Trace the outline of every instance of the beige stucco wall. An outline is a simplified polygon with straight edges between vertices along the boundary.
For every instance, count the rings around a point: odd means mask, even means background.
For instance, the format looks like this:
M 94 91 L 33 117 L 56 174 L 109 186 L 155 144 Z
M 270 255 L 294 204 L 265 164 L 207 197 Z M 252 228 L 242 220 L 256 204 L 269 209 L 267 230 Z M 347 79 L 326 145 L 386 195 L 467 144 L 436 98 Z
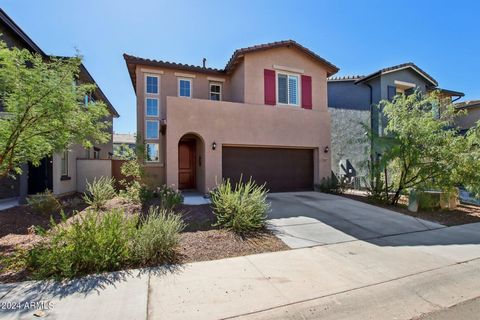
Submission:
M 330 175 L 330 154 L 322 152 L 325 147 L 330 145 L 330 119 L 328 111 L 312 110 L 307 110 L 295 107 L 274 107 L 270 106 L 224 102 L 215 102 L 207 100 L 167 97 L 167 112 L 168 126 L 166 134 L 166 184 L 178 186 L 178 143 L 181 137 L 189 133 L 197 134 L 205 143 L 204 160 L 205 180 L 203 185 L 196 185 L 200 190 L 205 192 L 214 187 L 217 181 L 221 181 L 222 173 L 222 146 L 227 145 L 302 148 L 314 149 L 315 159 L 315 183 Z M 217 144 L 217 149 L 213 151 L 211 147 L 214 140 Z
M 79 192 L 85 192 L 86 184 L 87 180 L 90 184 L 95 178 L 106 177 L 111 177 L 111 160 L 105 159 L 106 160 L 94 159 L 79 159 L 76 161 L 77 165 L 77 169 L 76 190 Z
M 245 82 L 245 103 L 254 104 L 264 104 L 264 69 L 271 69 L 275 71 L 274 65 L 302 70 L 304 75 L 312 76 L 312 99 L 313 105 L 312 109 L 324 111 L 327 111 L 327 68 L 295 48 L 282 47 L 274 49 L 250 53 L 244 56 Z M 299 78 L 299 97 L 301 97 L 301 82 Z M 278 72 L 286 72 L 282 70 L 276 70 Z

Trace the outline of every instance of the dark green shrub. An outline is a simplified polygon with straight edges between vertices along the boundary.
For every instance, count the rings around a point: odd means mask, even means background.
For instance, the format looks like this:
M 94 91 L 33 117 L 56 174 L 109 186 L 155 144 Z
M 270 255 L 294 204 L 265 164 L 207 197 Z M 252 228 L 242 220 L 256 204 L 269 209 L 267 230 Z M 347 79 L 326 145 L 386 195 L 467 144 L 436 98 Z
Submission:
M 265 185 L 258 186 L 255 182 L 250 179 L 247 183 L 241 182 L 237 183 L 233 189 L 230 180 L 226 179 L 211 192 L 211 198 L 213 210 L 217 220 L 215 225 L 235 231 L 240 233 L 258 230 L 264 228 L 266 223 L 266 216 L 270 208 L 270 204 L 266 200 L 268 190 L 265 187 Z
M 160 205 L 162 209 L 171 210 L 172 210 L 177 206 L 182 203 L 183 203 L 183 197 L 180 191 L 178 190 L 173 189 L 173 188 L 166 185 L 162 185 L 164 186 L 158 188 L 157 191 L 158 197 L 159 197 L 161 201 Z
M 75 218 L 71 221 L 55 224 L 52 220 L 52 229 L 43 233 L 44 239 L 29 252 L 26 263 L 36 278 L 68 278 L 93 273 L 117 270 L 125 266 L 130 259 L 130 246 L 129 241 L 134 237 L 138 220 L 136 217 L 127 217 L 122 210 L 113 209 L 110 211 L 100 214 L 92 210 L 87 210 L 84 216 Z
M 338 194 L 342 194 L 345 190 L 346 186 L 344 182 L 340 180 L 334 175 L 332 173 L 332 176 L 327 178 L 322 178 L 321 183 L 317 185 L 316 184 L 315 189 L 321 192 L 327 193 Z
M 48 217 L 49 216 L 60 211 L 61 205 L 57 198 L 53 194 L 48 188 L 45 192 L 36 194 L 28 197 L 27 200 L 28 205 L 36 212 Z
M 86 189 L 84 195 L 84 199 L 86 203 L 90 205 L 97 210 L 103 208 L 107 200 L 108 201 L 116 196 L 115 186 L 114 188 L 115 180 L 112 178 L 106 177 L 102 177 L 97 180 L 95 177 L 92 183 L 87 182 Z
M 132 256 L 134 261 L 143 265 L 148 263 L 157 262 L 166 262 L 171 261 L 175 254 L 175 249 L 178 245 L 180 240 L 180 232 L 184 229 L 185 225 L 180 216 L 170 211 L 156 207 L 150 207 L 148 214 L 141 222 L 139 229 L 138 229 L 132 242 Z

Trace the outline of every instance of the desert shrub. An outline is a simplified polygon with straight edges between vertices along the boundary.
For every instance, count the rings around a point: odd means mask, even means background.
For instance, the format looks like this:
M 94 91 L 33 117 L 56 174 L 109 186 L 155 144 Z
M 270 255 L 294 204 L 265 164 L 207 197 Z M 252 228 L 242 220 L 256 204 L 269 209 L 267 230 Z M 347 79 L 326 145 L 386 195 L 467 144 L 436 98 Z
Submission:
M 135 203 L 144 203 L 153 198 L 155 193 L 143 182 L 145 173 L 137 160 L 131 160 L 123 163 L 121 167 L 121 173 L 127 178 L 120 181 L 120 183 L 123 189 L 120 193 L 121 196 Z
M 321 192 L 336 194 L 342 194 L 344 191 L 346 187 L 345 183 L 337 178 L 336 176 L 332 174 L 332 176 L 327 178 L 322 178 L 321 183 L 317 185 L 316 184 L 315 189 Z
M 182 203 L 183 203 L 183 197 L 180 191 L 166 185 L 163 185 L 157 189 L 157 193 L 159 198 L 160 198 L 160 205 L 162 209 L 171 210 L 172 210 L 177 206 Z
M 266 223 L 266 216 L 270 208 L 270 204 L 266 201 L 267 191 L 264 185 L 258 186 L 251 178 L 247 183 L 241 182 L 236 183 L 233 189 L 229 178 L 217 186 L 211 193 L 211 198 L 213 210 L 217 220 L 215 226 L 223 227 L 240 233 L 258 230 L 264 228 Z
M 93 210 L 87 210 L 84 215 L 67 222 L 63 221 L 60 225 L 52 221 L 52 229 L 43 232 L 43 240 L 30 251 L 27 258 L 27 264 L 35 278 L 68 278 L 93 273 L 118 270 L 130 260 L 130 246 L 129 242 L 136 233 L 137 217 L 126 216 L 122 210 L 114 209 L 100 214 Z
M 36 194 L 28 197 L 27 200 L 28 205 L 36 212 L 46 216 L 49 216 L 60 211 L 61 205 L 57 198 L 53 194 L 48 188 L 45 192 Z
M 113 178 L 102 177 L 97 180 L 95 177 L 92 183 L 87 182 L 86 191 L 84 195 L 84 199 L 86 203 L 92 206 L 97 210 L 105 206 L 106 201 L 111 199 L 115 197 L 116 193 L 114 185 L 115 182 Z
M 175 249 L 179 242 L 180 238 L 179 233 L 184 229 L 185 225 L 180 216 L 168 210 L 162 209 L 158 207 L 150 207 L 148 214 L 141 222 L 139 229 L 138 229 L 132 242 L 132 252 L 133 260 L 138 263 L 143 264 L 154 262 L 160 262 L 171 261 L 175 254 Z

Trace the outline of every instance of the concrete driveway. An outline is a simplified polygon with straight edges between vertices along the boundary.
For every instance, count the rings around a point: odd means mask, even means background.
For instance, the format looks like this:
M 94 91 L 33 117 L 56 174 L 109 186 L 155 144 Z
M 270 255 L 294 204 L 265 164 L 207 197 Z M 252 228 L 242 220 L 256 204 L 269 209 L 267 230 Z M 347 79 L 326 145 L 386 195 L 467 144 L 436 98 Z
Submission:
M 349 199 L 344 197 L 316 192 L 296 192 L 292 193 L 273 193 L 268 196 L 272 210 L 269 216 L 270 228 L 274 230 L 279 238 L 292 248 L 298 248 L 360 240 L 371 240 L 381 237 L 443 228 L 443 225 L 404 215 L 396 212 Z

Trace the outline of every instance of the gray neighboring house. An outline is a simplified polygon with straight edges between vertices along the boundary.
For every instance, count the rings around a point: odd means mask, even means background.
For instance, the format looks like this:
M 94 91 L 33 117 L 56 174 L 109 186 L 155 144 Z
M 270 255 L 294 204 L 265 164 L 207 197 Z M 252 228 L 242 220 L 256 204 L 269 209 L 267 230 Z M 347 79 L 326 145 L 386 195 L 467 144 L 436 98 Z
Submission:
M 381 111 L 376 106 L 382 100 L 391 100 L 396 94 L 408 94 L 417 89 L 427 93 L 437 90 L 445 97 L 454 101 L 462 97 L 464 93 L 439 88 L 436 80 L 427 73 L 413 63 L 406 63 L 381 69 L 366 76 L 349 76 L 328 78 L 328 105 L 331 116 L 331 139 L 332 171 L 338 177 L 343 177 L 353 180 L 358 186 L 359 180 L 354 177 L 367 176 L 367 162 L 370 158 L 372 145 L 368 138 L 365 126 L 375 132 L 382 134 L 386 124 L 386 120 Z
M 110 159 L 113 153 L 113 146 L 111 138 L 107 143 L 96 145 L 90 149 L 86 149 L 77 144 L 62 152 L 57 152 L 48 157 L 42 159 L 39 166 L 34 166 L 30 163 L 22 165 L 22 174 L 19 176 L 0 179 L 0 199 L 19 197 L 23 200 L 27 195 L 42 192 L 48 189 L 58 196 L 82 190 L 86 178 L 97 174 L 100 168 L 107 167 L 104 171 L 108 173 L 107 160 L 102 166 L 98 161 Z M 9 48 L 25 49 L 40 55 L 46 62 L 50 57 L 0 8 L 0 40 L 4 41 Z M 85 98 L 86 102 L 97 100 L 104 101 L 110 112 L 107 120 L 111 122 L 120 116 L 98 85 L 92 95 Z M 82 63 L 77 82 L 96 84 L 94 79 Z M 97 163 L 85 163 L 80 160 L 96 160 Z M 4 108 L 0 105 L 0 115 Z M 109 132 L 113 131 L 111 126 Z
M 456 103 L 455 104 L 455 108 L 460 111 L 465 111 L 465 114 L 461 116 L 456 119 L 456 124 L 459 128 L 462 134 L 466 133 L 469 129 L 473 127 L 480 119 L 480 100 L 472 100 Z

